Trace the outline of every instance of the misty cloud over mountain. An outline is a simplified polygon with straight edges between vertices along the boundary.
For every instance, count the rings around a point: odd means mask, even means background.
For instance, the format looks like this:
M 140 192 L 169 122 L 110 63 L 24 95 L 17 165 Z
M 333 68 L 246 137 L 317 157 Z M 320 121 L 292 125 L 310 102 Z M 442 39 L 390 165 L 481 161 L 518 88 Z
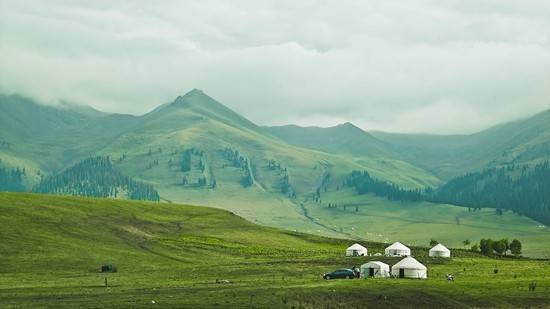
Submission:
M 3 1 L 0 5 L 0 93 L 19 93 L 52 102 L 63 100 L 89 104 L 101 110 L 141 114 L 191 88 L 201 88 L 258 124 L 271 125 L 294 123 L 302 125 L 330 125 L 350 121 L 367 130 L 446 133 L 468 133 L 505 121 L 532 114 L 550 107 L 550 3 L 546 1 L 410 1 L 403 3 L 368 1 L 323 2 L 267 1 L 240 1 L 234 2 L 202 1 L 194 3 L 135 1 L 129 2 L 107 1 L 81 2 L 69 1 Z

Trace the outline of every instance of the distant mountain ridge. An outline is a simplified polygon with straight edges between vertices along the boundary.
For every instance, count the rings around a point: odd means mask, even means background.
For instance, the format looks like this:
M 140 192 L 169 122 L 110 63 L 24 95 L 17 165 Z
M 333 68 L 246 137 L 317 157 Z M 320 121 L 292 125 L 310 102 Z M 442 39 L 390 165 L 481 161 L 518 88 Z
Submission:
M 393 151 L 390 145 L 380 140 L 352 124 L 348 122 L 336 126 L 327 128 L 313 127 L 303 127 L 292 125 L 269 127 L 265 129 L 272 134 L 294 145 L 335 153 L 345 153 L 356 156 L 370 156 L 384 158 L 397 158 L 398 154 Z
M 0 148 L 0 158 L 8 168 L 25 168 L 27 172 L 25 182 L 29 188 L 40 183 L 42 178 L 52 177 L 92 156 L 112 157 L 114 167 L 124 175 L 153 187 L 164 200 L 222 207 L 263 224 L 290 227 L 314 226 L 323 230 L 327 229 L 308 218 L 301 204 L 322 188 L 340 185 L 352 170 L 365 170 L 377 177 L 408 188 L 416 188 L 436 185 L 440 181 L 429 173 L 401 160 L 382 155 L 382 150 L 374 148 L 381 155 L 365 154 L 350 155 L 313 149 L 290 144 L 223 105 L 196 88 L 170 103 L 161 105 L 152 111 L 140 116 L 100 113 L 84 108 L 46 106 L 20 96 L 0 96 L 0 112 L 12 110 L 13 118 L 1 113 L 5 117 L 0 124 L 0 140 L 8 146 Z M 342 127 L 343 131 L 362 132 L 350 125 Z M 21 130 L 20 126 L 27 126 L 28 134 Z M 182 168 L 184 160 L 189 168 Z
M 465 173 L 492 167 L 510 164 L 535 163 L 550 158 L 550 110 L 526 119 L 497 126 L 472 135 L 453 135 L 447 136 L 367 132 L 350 123 L 327 128 L 290 125 L 274 127 L 260 127 L 197 89 L 193 89 L 184 95 L 176 98 L 173 102 L 159 106 L 151 112 L 140 116 L 104 113 L 89 107 L 66 103 L 60 107 L 40 105 L 31 99 L 16 95 L 0 95 L 0 150 L 5 163 L 13 162 L 14 167 L 31 164 L 31 169 L 42 169 L 47 173 L 58 171 L 69 164 L 73 164 L 93 153 L 108 154 L 137 132 L 149 132 L 153 135 L 193 128 L 197 130 L 214 122 L 225 127 L 226 133 L 241 133 L 249 138 L 254 135 L 269 139 L 271 143 L 283 145 L 287 143 L 297 147 L 316 150 L 331 154 L 342 154 L 357 158 L 356 163 L 362 158 L 379 159 L 389 159 L 407 163 L 433 174 L 432 185 L 437 183 L 437 178 L 447 180 Z M 222 142 L 228 135 L 219 133 L 210 143 Z M 48 149 L 48 155 L 44 156 L 43 149 Z M 379 174 L 381 179 L 392 180 Z M 211 137 L 212 132 L 205 133 Z
M 495 126 L 477 133 L 469 135 L 453 135 L 447 136 L 423 134 L 396 134 L 380 132 L 371 132 L 375 137 L 390 144 L 393 150 L 401 155 L 401 159 L 430 171 L 439 177 L 445 180 L 471 172 L 493 167 L 503 166 L 513 164 L 534 164 L 539 163 L 550 158 L 550 109 L 528 118 Z

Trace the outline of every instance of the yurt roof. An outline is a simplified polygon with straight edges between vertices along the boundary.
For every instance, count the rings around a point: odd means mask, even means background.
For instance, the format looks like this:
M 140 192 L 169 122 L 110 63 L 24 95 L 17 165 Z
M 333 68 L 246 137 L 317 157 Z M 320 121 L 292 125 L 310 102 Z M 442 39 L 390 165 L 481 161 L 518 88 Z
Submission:
M 367 250 L 367 248 L 357 243 L 356 243 L 351 246 L 346 249 L 348 250 Z
M 411 250 L 400 242 L 396 242 L 394 243 L 385 249 L 402 250 Z
M 369 266 L 378 266 L 380 268 L 389 268 L 389 265 L 385 263 L 378 261 L 371 261 L 366 263 L 360 266 L 363 268 L 367 268 Z
M 450 252 L 450 250 L 443 245 L 441 244 L 437 244 L 437 245 L 430 249 L 430 251 L 439 251 Z
M 392 268 L 402 268 L 409 269 L 424 270 L 428 269 L 425 266 L 412 257 L 409 256 L 404 258 L 393 266 Z

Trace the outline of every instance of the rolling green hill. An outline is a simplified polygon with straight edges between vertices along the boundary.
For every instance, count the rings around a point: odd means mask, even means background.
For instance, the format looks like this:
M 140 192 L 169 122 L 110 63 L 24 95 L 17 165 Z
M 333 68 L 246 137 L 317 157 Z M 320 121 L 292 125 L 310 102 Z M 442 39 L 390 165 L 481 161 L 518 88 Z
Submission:
M 488 258 L 464 251 L 454 250 L 452 261 L 426 258 L 427 248 L 412 247 L 414 255 L 428 267 L 428 280 L 387 279 L 322 280 L 320 274 L 339 268 L 362 264 L 371 257 L 344 258 L 344 250 L 352 241 L 326 238 L 257 226 L 229 212 L 203 207 L 114 200 L 48 196 L 16 193 L 0 193 L 0 308 L 86 308 L 93 307 L 111 308 L 188 307 L 197 308 L 218 306 L 231 307 L 314 308 L 323 307 L 439 307 L 452 308 L 475 307 L 544 307 L 548 302 L 549 277 L 547 261 L 496 259 Z M 363 242 L 372 253 L 383 251 L 383 244 Z M 106 264 L 116 265 L 116 273 L 100 273 L 100 266 Z M 454 273 L 457 279 L 451 283 L 445 280 L 446 273 Z M 394 264 L 400 259 L 381 257 L 386 263 Z M 529 284 L 537 284 L 535 291 L 529 291 Z M 229 283 L 217 284 L 217 279 L 225 279 Z
M 403 160 L 432 172 L 440 178 L 446 180 L 470 172 L 477 171 L 490 167 L 495 167 L 513 164 L 528 164 L 537 163 L 550 158 L 550 109 L 529 118 L 496 126 L 475 134 L 467 135 L 454 135 L 450 136 L 436 135 L 395 134 L 379 132 L 371 132 L 375 137 L 392 145 L 392 149 L 401 155 Z

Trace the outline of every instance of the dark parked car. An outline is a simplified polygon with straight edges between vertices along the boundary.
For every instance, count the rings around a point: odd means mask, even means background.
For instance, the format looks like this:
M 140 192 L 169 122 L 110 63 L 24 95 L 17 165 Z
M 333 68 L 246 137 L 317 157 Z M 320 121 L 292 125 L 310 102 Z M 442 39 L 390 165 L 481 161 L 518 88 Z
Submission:
M 323 278 L 327 280 L 334 279 L 341 279 L 345 278 L 350 279 L 357 277 L 356 276 L 352 269 L 338 269 L 338 270 L 328 273 L 324 274 L 323 277 Z

